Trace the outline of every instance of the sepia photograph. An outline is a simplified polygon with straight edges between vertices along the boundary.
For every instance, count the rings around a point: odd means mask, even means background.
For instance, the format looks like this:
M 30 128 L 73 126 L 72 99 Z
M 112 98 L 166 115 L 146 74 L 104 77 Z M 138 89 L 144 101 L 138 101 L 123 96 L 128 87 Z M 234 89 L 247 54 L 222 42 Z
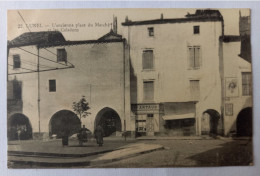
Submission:
M 130 9 L 118 8 L 116 9 L 65 9 L 7 10 L 7 19 L 7 141 L 8 145 L 7 168 L 12 169 L 42 168 L 152 168 L 243 166 L 254 166 L 253 139 L 253 94 L 251 42 L 251 10 L 247 8 L 220 9 L 210 8 L 143 8 Z

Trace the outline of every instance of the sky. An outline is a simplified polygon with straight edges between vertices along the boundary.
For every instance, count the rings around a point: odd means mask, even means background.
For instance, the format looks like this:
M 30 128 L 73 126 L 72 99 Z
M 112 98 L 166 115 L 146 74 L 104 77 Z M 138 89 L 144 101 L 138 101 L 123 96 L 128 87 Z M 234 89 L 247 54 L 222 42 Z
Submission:
M 33 32 L 51 30 L 64 30 L 62 32 L 66 40 L 94 40 L 99 38 L 110 31 L 113 20 L 113 16 L 117 16 L 118 29 L 118 33 L 122 35 L 122 28 L 121 23 L 125 21 L 127 15 L 128 19 L 134 21 L 157 19 L 159 19 L 162 13 L 164 18 L 183 18 L 188 13 L 194 13 L 196 9 L 161 9 L 156 9 L 65 9 L 43 10 L 8 10 L 8 33 L 7 40 L 11 40 L 25 32 Z M 239 20 L 239 11 L 241 11 L 242 16 L 247 16 L 251 13 L 249 9 L 219 9 L 224 18 L 225 31 L 225 35 L 239 35 L 239 30 L 238 26 Z M 59 26 L 65 24 L 69 27 L 63 28 Z M 73 31 L 66 31 L 66 28 L 73 29 Z M 25 26 L 25 22 L 29 25 L 29 29 Z

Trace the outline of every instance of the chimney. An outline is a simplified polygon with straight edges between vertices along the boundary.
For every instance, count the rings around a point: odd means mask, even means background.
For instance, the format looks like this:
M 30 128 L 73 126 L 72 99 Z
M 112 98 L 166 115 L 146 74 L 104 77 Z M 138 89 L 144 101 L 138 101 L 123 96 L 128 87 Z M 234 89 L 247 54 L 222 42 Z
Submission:
M 161 13 L 161 20 L 163 20 L 163 13 Z
M 117 34 L 117 17 L 115 16 L 113 16 L 113 32 Z

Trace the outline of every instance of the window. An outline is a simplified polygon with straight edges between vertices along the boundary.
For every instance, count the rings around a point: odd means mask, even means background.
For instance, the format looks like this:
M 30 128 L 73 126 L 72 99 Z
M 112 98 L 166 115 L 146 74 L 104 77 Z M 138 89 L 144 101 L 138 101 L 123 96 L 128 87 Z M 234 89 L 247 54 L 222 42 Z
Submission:
M 142 57 L 142 61 L 143 69 L 145 70 L 154 69 L 153 56 L 153 50 L 144 50 L 143 53 Z
M 153 27 L 149 27 L 148 30 L 148 35 L 150 36 L 154 36 L 154 28 Z
M 199 69 L 201 65 L 201 51 L 200 46 L 190 46 L 192 47 L 188 47 L 189 61 L 188 60 L 189 64 L 189 68 L 192 69 Z
M 20 55 L 13 55 L 13 67 L 14 69 L 22 67 L 21 66 L 21 64 Z
M 141 132 L 145 132 L 146 130 L 146 120 L 136 120 L 136 131 Z
M 49 92 L 56 92 L 56 80 L 49 80 Z
M 154 114 L 147 114 L 147 117 L 154 117 Z
M 16 100 L 21 100 L 22 98 L 22 86 L 20 81 L 18 81 L 14 80 L 13 83 L 13 98 Z
M 57 49 L 57 62 L 67 62 L 67 53 L 65 49 Z
M 154 81 L 144 81 L 143 84 L 143 95 L 144 95 L 143 99 L 146 101 L 153 101 L 154 99 Z
M 199 34 L 200 32 L 200 26 L 193 26 L 193 33 L 195 34 Z
M 197 100 L 197 102 L 200 98 L 200 89 L 199 80 L 190 80 L 190 92 L 192 100 Z
M 251 72 L 243 72 L 242 75 L 242 95 L 246 96 L 248 95 L 252 95 L 252 77 Z

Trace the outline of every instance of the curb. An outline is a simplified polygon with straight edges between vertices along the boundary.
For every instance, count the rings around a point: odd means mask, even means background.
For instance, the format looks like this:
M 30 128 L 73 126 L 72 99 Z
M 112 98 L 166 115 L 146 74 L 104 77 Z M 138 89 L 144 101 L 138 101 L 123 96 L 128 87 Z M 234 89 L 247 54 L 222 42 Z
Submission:
M 77 166 L 83 166 L 98 167 L 98 165 L 103 164 L 104 164 L 121 160 L 137 156 L 143 154 L 149 153 L 154 151 L 163 150 L 164 148 L 162 145 L 161 147 L 145 151 L 143 151 L 132 154 L 117 158 L 113 159 L 96 161 L 84 161 L 74 162 L 58 163 L 40 162 L 29 161 L 25 161 L 9 160 L 8 168 L 15 168 L 20 169 L 18 168 L 23 168 L 22 166 L 20 167 L 12 167 L 12 163 L 29 166 L 33 168 L 36 166 L 49 167 L 68 167 L 66 168 Z
M 80 157 L 78 158 L 84 157 L 96 155 L 105 153 L 115 151 L 120 149 L 120 148 L 118 149 L 113 149 L 107 150 L 96 152 L 81 154 L 69 154 L 55 153 L 51 153 L 35 152 L 30 152 L 14 151 L 8 151 L 8 156 L 14 156 L 31 157 L 42 157 L 47 158 L 60 157 L 71 158 Z

